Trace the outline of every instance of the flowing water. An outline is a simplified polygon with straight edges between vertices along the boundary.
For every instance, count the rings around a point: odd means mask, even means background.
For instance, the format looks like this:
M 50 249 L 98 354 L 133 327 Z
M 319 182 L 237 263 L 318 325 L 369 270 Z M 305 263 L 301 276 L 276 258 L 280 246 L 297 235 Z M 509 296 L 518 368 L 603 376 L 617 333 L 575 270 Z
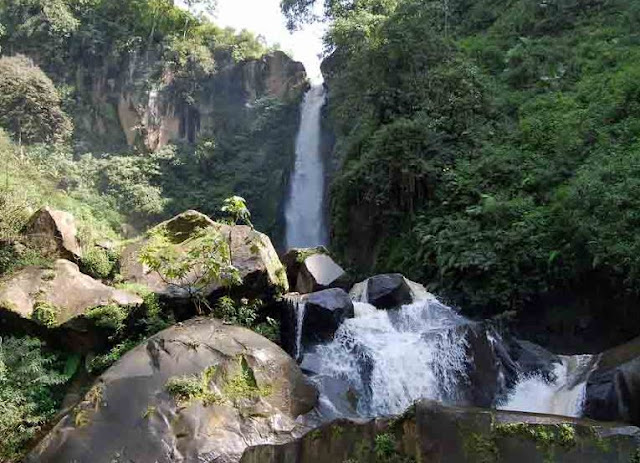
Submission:
M 467 328 L 473 325 L 453 309 L 441 303 L 419 285 L 412 285 L 415 302 L 404 306 L 397 310 L 379 310 L 366 302 L 366 284 L 356 286 L 350 295 L 354 299 L 355 317 L 344 321 L 336 333 L 333 342 L 312 346 L 304 350 L 301 366 L 317 385 L 321 393 L 320 412 L 332 417 L 353 415 L 362 417 L 381 416 L 401 413 L 418 399 L 427 398 L 450 404 L 470 404 L 470 388 L 479 386 L 468 377 L 472 368 L 475 345 L 470 345 Z M 505 375 L 510 374 L 504 367 L 485 384 L 494 384 L 496 393 L 494 405 L 501 409 L 573 416 L 581 416 L 588 374 L 594 368 L 594 357 L 588 356 L 561 357 L 562 362 L 557 364 L 551 381 L 545 381 L 541 375 L 526 377 L 518 371 L 515 386 L 506 390 Z M 480 331 L 493 352 L 476 355 L 493 355 L 491 362 L 498 364 L 503 361 L 497 353 L 496 345 L 504 342 L 491 330 Z M 297 306 L 297 352 L 302 350 L 300 343 L 305 308 Z
M 498 407 L 499 409 L 576 417 L 580 417 L 582 414 L 588 376 L 595 366 L 593 355 L 579 355 L 577 356 L 561 356 L 562 363 L 556 363 L 552 380 L 547 380 L 541 375 L 534 375 L 527 377 L 522 377 L 509 395 L 507 401 Z
M 325 101 L 325 91 L 322 84 L 311 88 L 307 93 L 301 106 L 301 120 L 296 143 L 296 155 L 295 168 L 290 181 L 290 193 L 285 207 L 286 225 L 286 244 L 288 248 L 312 247 L 326 244 L 327 238 L 323 209 L 324 185 L 324 168 L 321 153 L 321 110 Z

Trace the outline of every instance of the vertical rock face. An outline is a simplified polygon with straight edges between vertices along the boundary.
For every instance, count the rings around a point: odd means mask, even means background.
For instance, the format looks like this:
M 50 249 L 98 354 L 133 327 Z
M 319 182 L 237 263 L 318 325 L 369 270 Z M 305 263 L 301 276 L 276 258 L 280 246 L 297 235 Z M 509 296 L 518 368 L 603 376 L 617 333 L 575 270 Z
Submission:
M 141 56 L 132 52 L 124 70 L 107 68 L 96 70 L 90 76 L 88 71 L 78 71 L 77 82 L 89 92 L 92 105 L 97 109 L 76 123 L 85 131 L 100 137 L 132 146 L 141 145 L 151 150 L 157 150 L 170 142 L 181 141 L 196 142 L 202 130 L 213 128 L 219 106 L 234 106 L 239 112 L 262 97 L 272 97 L 285 102 L 297 101 L 308 86 L 305 69 L 301 63 L 294 61 L 281 51 L 275 51 L 257 60 L 251 60 L 225 68 L 199 83 L 203 90 L 193 105 L 185 105 L 177 101 L 170 90 L 173 80 L 172 74 L 166 72 L 158 79 L 154 74 L 157 70 L 160 58 L 152 53 Z

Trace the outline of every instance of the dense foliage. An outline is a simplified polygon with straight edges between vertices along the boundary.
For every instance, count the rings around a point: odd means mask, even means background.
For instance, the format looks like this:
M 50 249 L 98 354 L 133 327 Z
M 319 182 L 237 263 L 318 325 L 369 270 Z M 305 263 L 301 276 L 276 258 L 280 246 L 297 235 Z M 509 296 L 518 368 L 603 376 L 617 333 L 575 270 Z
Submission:
M 0 461 L 13 461 L 21 456 L 25 444 L 35 437 L 43 425 L 54 416 L 61 400 L 60 386 L 68 381 L 78 364 L 72 357 L 64 363 L 58 355 L 46 352 L 41 341 L 34 338 L 0 338 L 0 434 L 2 438 L 0 445 Z
M 254 33 L 215 26 L 204 14 L 215 10 L 215 0 L 186 1 L 187 10 L 179 8 L 170 0 L 139 0 L 123 2 L 112 0 L 21 0 L 0 2 L 0 49 L 5 56 L 0 63 L 0 124 L 18 143 L 48 143 L 39 147 L 41 165 L 50 165 L 52 176 L 63 175 L 63 187 L 72 194 L 96 191 L 114 201 L 106 210 L 121 212 L 136 229 L 189 208 L 216 215 L 224 199 L 239 192 L 256 212 L 255 223 L 263 230 L 279 237 L 282 233 L 280 199 L 285 193 L 289 169 L 293 162 L 294 139 L 298 117 L 298 99 L 286 100 L 263 95 L 260 88 L 255 96 L 246 98 L 242 66 L 246 60 L 257 59 L 271 51 Z M 155 116 L 164 111 L 180 125 L 180 142 L 157 149 L 161 137 Z M 72 146 L 51 148 L 50 144 L 68 140 L 72 136 Z M 209 112 L 206 124 L 199 119 L 202 106 Z M 156 99 L 158 108 L 142 114 Z M 30 58 L 13 57 L 19 53 Z
M 494 313 L 527 308 L 545 299 L 547 306 L 620 307 L 621 314 L 638 298 L 640 267 L 637 230 L 640 206 L 638 191 L 640 75 L 639 3 L 627 0 L 552 1 L 516 0 L 501 3 L 493 0 L 364 0 L 352 2 L 326 2 L 327 15 L 334 21 L 326 39 L 329 55 L 323 67 L 331 92 L 331 114 L 337 136 L 336 153 L 343 162 L 332 188 L 333 244 L 347 261 L 364 271 L 401 271 L 430 284 L 429 288 L 449 297 L 470 311 Z M 294 19 L 305 18 L 313 1 L 285 0 L 282 8 Z

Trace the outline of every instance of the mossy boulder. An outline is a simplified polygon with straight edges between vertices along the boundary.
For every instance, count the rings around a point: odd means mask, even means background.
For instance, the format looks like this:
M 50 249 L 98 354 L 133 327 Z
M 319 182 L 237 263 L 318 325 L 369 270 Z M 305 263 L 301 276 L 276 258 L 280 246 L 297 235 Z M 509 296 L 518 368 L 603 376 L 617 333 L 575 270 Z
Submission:
M 125 282 L 145 285 L 152 291 L 163 297 L 171 299 L 189 299 L 189 292 L 185 287 L 163 277 L 158 273 L 147 268 L 141 261 L 141 253 L 154 237 L 160 235 L 174 246 L 177 253 L 185 255 L 199 245 L 199 238 L 203 230 L 220 235 L 228 245 L 231 263 L 239 272 L 243 284 L 232 289 L 244 297 L 269 297 L 275 294 L 284 293 L 289 289 L 285 270 L 269 238 L 265 235 L 247 226 L 231 225 L 215 222 L 207 216 L 196 211 L 188 211 L 152 228 L 145 236 L 130 243 L 123 250 L 121 260 L 121 275 Z M 222 282 L 212 281 L 203 290 L 203 297 L 210 297 L 220 292 L 223 288 Z M 193 268 L 191 273 L 198 274 L 199 268 Z
M 70 410 L 28 457 L 27 462 L 77 462 L 109 463 L 113 461 L 133 461 L 137 463 L 202 462 L 237 462 L 247 447 L 270 443 L 282 443 L 292 440 L 298 431 L 297 417 L 310 411 L 317 403 L 317 391 L 305 378 L 293 360 L 276 345 L 252 331 L 208 318 L 197 318 L 161 332 L 126 354 L 95 383 L 82 403 Z
M 308 433 L 302 438 L 285 444 L 260 446 L 248 449 L 242 458 L 241 463 L 333 463 L 338 462 L 367 463 L 403 463 L 418 462 L 441 463 L 484 463 L 513 462 L 540 463 L 557 462 L 578 463 L 633 462 L 637 460 L 640 429 L 612 424 L 603 424 L 560 417 L 467 408 L 445 407 L 430 401 L 421 401 L 400 417 L 380 419 L 364 422 L 341 420 L 325 425 Z
M 142 304 L 142 299 L 137 295 L 110 287 L 80 272 L 77 264 L 64 260 L 57 260 L 52 268 L 28 267 L 16 272 L 0 283 L 0 312 L 8 313 L 43 324 L 50 328 L 68 325 L 75 319 L 84 315 L 90 308 L 115 304 L 122 306 L 137 306 Z

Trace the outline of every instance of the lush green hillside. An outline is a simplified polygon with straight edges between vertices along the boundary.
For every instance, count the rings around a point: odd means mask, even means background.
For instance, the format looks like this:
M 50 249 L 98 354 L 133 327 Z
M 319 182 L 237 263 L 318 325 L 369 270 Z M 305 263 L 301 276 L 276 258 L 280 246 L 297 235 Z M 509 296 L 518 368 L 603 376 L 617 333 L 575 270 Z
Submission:
M 64 189 L 71 193 L 92 189 L 103 195 L 118 196 L 112 207 L 123 213 L 124 220 L 139 230 L 158 219 L 191 208 L 215 215 L 225 198 L 237 193 L 245 197 L 255 212 L 255 224 L 277 238 L 283 233 L 282 203 L 293 158 L 299 111 L 298 105 L 306 84 L 303 68 L 280 52 L 275 53 L 250 32 L 219 28 L 201 14 L 212 2 L 193 2 L 190 12 L 178 8 L 169 0 L 140 0 L 124 2 L 112 0 L 77 1 L 73 0 L 0 1 L 0 52 L 4 57 L 0 64 L 0 126 L 29 152 L 39 149 L 41 164 L 51 159 L 51 171 L 56 170 L 60 156 L 74 162 L 75 173 L 64 172 Z
M 640 272 L 640 243 L 637 232 L 640 218 L 640 3 L 628 0 L 512 0 L 508 1 L 478 0 L 375 0 L 352 2 L 327 2 L 327 13 L 334 22 L 326 42 L 331 54 L 323 66 L 331 93 L 331 113 L 337 135 L 335 154 L 343 162 L 332 188 L 333 244 L 345 259 L 360 270 L 401 271 L 430 284 L 431 289 L 452 299 L 471 313 L 493 314 L 514 310 L 531 312 L 535 306 L 549 309 L 556 325 L 575 326 L 576 316 L 601 314 L 626 336 L 637 332 L 637 307 Z M 284 1 L 284 9 L 294 21 L 308 2 Z M 592 327 L 601 322 L 588 319 Z

